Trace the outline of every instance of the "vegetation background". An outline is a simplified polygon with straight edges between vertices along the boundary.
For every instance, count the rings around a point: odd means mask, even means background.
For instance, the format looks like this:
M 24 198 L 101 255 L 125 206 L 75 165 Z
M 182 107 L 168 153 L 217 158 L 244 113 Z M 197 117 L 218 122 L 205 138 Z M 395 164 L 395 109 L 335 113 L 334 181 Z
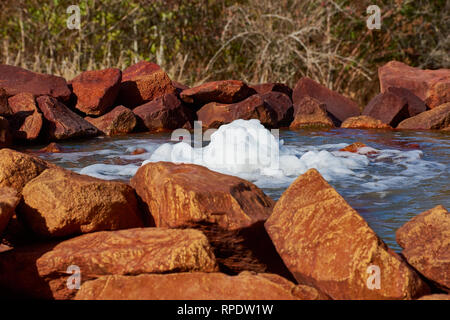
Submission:
M 1 63 L 16 65 L 35 71 L 60 75 L 70 80 L 81 71 L 111 67 L 124 68 L 142 59 L 155 62 L 162 66 L 173 79 L 189 85 L 220 79 L 240 79 L 250 83 L 283 82 L 293 86 L 300 77 L 307 76 L 364 104 L 378 92 L 377 68 L 393 59 L 422 68 L 450 68 L 450 44 L 449 27 L 450 0 L 352 0 L 303 1 L 299 0 L 112 0 L 107 1 L 93 0 L 1 0 L 0 5 Z M 382 13 L 382 30 L 368 30 L 366 8 L 373 4 L 379 5 Z M 67 7 L 77 3 L 81 9 L 81 30 L 70 30 L 66 27 Z

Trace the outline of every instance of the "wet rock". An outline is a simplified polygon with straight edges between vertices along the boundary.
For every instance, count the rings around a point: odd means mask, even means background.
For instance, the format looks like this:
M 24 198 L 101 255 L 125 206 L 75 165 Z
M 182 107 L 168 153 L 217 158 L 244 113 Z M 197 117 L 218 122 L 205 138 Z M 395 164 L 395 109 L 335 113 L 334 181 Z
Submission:
M 202 128 L 219 128 L 221 125 L 229 123 L 233 121 L 232 116 L 232 105 L 228 104 L 223 104 L 215 102 L 212 102 L 205 105 L 199 110 L 197 111 L 197 115 L 198 121 L 202 121 Z
M 443 290 L 450 293 L 450 213 L 442 206 L 438 206 L 416 216 L 397 230 L 396 239 L 399 245 L 404 249 L 402 253 L 406 258 L 409 264 Z
M 8 96 L 12 96 L 24 92 L 28 92 L 36 96 L 46 95 L 51 96 L 59 100 L 64 101 L 68 100 L 71 94 L 71 92 L 67 85 L 66 81 L 64 78 L 56 76 L 36 73 L 14 66 L 1 64 L 0 67 L 0 87 L 4 88 Z
M 154 131 L 173 130 L 184 127 L 191 127 L 190 123 L 194 120 L 194 113 L 189 109 L 179 100 L 175 94 L 167 94 L 165 95 L 138 107 L 133 110 L 140 123 L 140 127 L 148 131 Z
M 277 113 L 277 127 L 288 127 L 293 120 L 293 116 L 294 110 L 291 99 L 289 96 L 284 93 L 274 91 L 262 94 L 261 93 L 261 97 L 266 104 Z
M 139 64 L 128 68 L 123 72 L 121 85 L 118 100 L 119 103 L 127 107 L 132 108 L 168 94 L 176 94 L 176 89 L 168 75 L 161 69 L 157 65 L 146 62 L 142 62 Z
M 328 115 L 325 104 L 321 103 L 317 100 L 306 95 L 304 98 L 297 102 L 294 106 L 294 118 L 289 127 L 292 130 L 309 127 L 334 127 L 333 122 Z
M 23 217 L 27 224 L 36 235 L 47 238 L 68 236 L 97 231 L 123 229 L 143 226 L 134 191 L 129 185 L 120 182 L 106 181 L 72 172 L 61 168 L 47 169 L 36 178 L 26 184 L 23 190 L 23 203 L 18 210 L 19 217 Z
M 269 274 L 256 274 L 244 272 L 236 276 L 230 276 L 220 273 L 184 273 L 161 275 L 117 276 L 108 276 L 84 283 L 74 299 L 78 300 L 93 299 L 103 300 L 107 299 L 120 300 L 196 300 L 314 300 L 323 298 L 315 289 L 307 286 L 298 286 L 278 276 Z
M 427 104 L 431 109 L 445 103 L 450 102 L 450 69 L 426 70 L 422 70 L 418 68 L 411 67 L 403 63 L 396 61 L 391 61 L 378 69 L 378 74 L 380 81 L 381 92 L 386 92 L 389 87 L 398 87 L 408 89 Z
M 147 153 L 147 150 L 146 150 L 142 148 L 138 148 L 134 150 L 130 153 L 133 155 L 137 155 Z
M 445 128 L 450 125 L 450 102 L 449 102 L 413 117 L 406 119 L 400 123 L 397 127 L 399 129 L 404 129 L 427 130 L 436 130 Z
M 347 118 L 360 115 L 359 108 L 357 104 L 350 99 L 343 96 L 336 92 L 332 91 L 318 83 L 308 78 L 304 77 L 299 80 L 296 85 L 293 92 L 293 100 L 294 106 L 300 102 L 306 96 L 313 98 L 324 104 L 327 112 L 333 117 L 333 121 L 336 126 L 338 126 Z
M 17 191 L 11 188 L 5 187 L 0 187 L 0 236 L 8 224 L 10 220 L 14 213 L 14 211 L 20 200 L 17 194 Z
M 265 223 L 266 229 L 281 257 L 298 282 L 313 286 L 335 299 L 411 299 L 428 293 L 428 287 L 420 278 L 399 256 L 389 249 L 364 220 L 322 177 L 316 169 L 310 169 L 291 184 L 276 203 L 272 214 Z
M 357 153 L 359 149 L 368 147 L 364 143 L 358 142 L 356 142 L 343 148 L 338 151 L 347 152 Z
M 132 132 L 136 126 L 137 122 L 135 115 L 131 110 L 123 106 L 116 106 L 113 110 L 102 116 L 97 118 L 86 117 L 85 120 L 89 122 L 93 125 L 99 130 L 103 133 L 109 136 L 113 136 L 117 135 L 126 134 Z
M 433 294 L 431 295 L 427 295 L 420 298 L 417 300 L 450 300 L 450 295 L 442 294 Z
M 49 167 L 54 167 L 54 165 L 35 157 L 9 149 L 5 148 L 0 150 L 0 187 L 10 187 L 21 193 L 23 188 L 28 182 L 36 177 Z
M 39 107 L 42 112 L 44 117 L 48 123 L 47 129 L 49 137 L 53 139 L 62 140 L 72 138 L 90 137 L 98 135 L 98 130 L 88 122 L 67 108 L 64 104 L 49 96 L 41 96 L 36 99 Z
M 10 122 L 13 133 L 15 139 L 24 140 L 34 140 L 38 138 L 43 126 L 43 118 L 36 105 L 35 98 L 31 93 L 20 93 L 9 98 L 8 101 L 12 114 L 10 118 Z
M 159 228 L 140 228 L 116 231 L 107 231 L 91 233 L 57 243 L 46 243 L 21 247 L 3 254 L 0 260 L 0 284 L 3 288 L 23 297 L 66 299 L 72 298 L 78 290 L 67 288 L 67 282 L 70 275 L 67 271 L 68 267 L 74 265 L 79 268 L 81 275 L 80 284 L 105 275 L 132 275 L 156 273 L 191 272 L 213 272 L 218 270 L 215 259 L 207 239 L 200 231 L 190 229 L 178 230 Z
M 274 201 L 253 184 L 243 179 L 218 173 L 201 166 L 189 164 L 177 164 L 166 162 L 148 163 L 139 169 L 136 174 L 131 180 L 131 185 L 135 188 L 137 193 L 147 205 L 156 225 L 160 227 L 178 227 L 188 223 L 210 222 L 215 223 L 226 230 L 234 230 L 247 227 L 259 221 L 265 220 L 270 214 Z
M 249 85 L 250 88 L 254 89 L 257 93 L 262 95 L 265 94 L 272 92 L 278 92 L 286 94 L 292 101 L 292 89 L 288 86 L 282 83 L 265 83 L 261 84 Z
M 185 102 L 193 105 L 199 107 L 211 102 L 230 104 L 239 102 L 257 93 L 255 90 L 248 87 L 244 82 L 236 80 L 224 80 L 220 81 L 209 82 L 189 89 L 183 90 L 180 94 L 180 98 Z
M 380 120 L 366 115 L 362 115 L 360 116 L 352 117 L 348 118 L 341 124 L 341 128 L 345 128 L 366 129 L 392 129 L 392 127 L 391 126 L 384 123 Z
M 40 152 L 47 153 L 60 153 L 64 152 L 64 149 L 58 144 L 53 142 L 51 143 L 45 147 L 39 150 Z
M 393 127 L 396 127 L 400 122 L 409 117 L 408 105 L 408 101 L 404 98 L 390 92 L 385 92 L 379 94 L 372 99 L 365 108 L 363 112 L 363 115 L 369 116 L 379 120 L 384 123 Z
M 73 90 L 77 102 L 75 107 L 86 114 L 89 115 L 99 116 L 105 114 L 113 105 L 118 94 L 122 77 L 121 69 L 113 68 L 101 70 L 85 71 L 73 79 L 71 83 Z
M 12 142 L 12 137 L 10 132 L 10 128 L 8 120 L 5 118 L 0 116 L 0 148 L 4 148 L 10 146 Z

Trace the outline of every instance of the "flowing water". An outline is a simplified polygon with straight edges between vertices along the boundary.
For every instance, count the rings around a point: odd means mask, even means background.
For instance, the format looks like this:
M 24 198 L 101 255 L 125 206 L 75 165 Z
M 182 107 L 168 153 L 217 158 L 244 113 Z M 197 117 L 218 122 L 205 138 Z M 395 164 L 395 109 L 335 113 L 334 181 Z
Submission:
M 204 165 L 214 170 L 242 177 L 255 183 L 276 200 L 295 178 L 310 168 L 316 168 L 341 195 L 365 218 L 368 223 L 389 246 L 399 251 L 395 238 L 395 231 L 412 217 L 439 204 L 450 209 L 450 134 L 441 132 L 424 132 L 339 129 L 323 130 L 279 131 L 279 141 L 265 129 L 260 130 L 261 135 L 256 135 L 247 128 L 262 129 L 258 121 L 240 121 L 223 127 L 211 137 L 211 143 L 203 142 L 203 148 L 193 148 L 184 142 L 172 142 L 170 133 L 150 134 L 135 134 L 122 137 L 100 137 L 84 141 L 72 141 L 58 143 L 65 149 L 64 153 L 39 153 L 40 157 L 77 172 L 105 179 L 129 180 L 144 161 L 161 161 L 190 162 Z M 360 149 L 358 154 L 338 151 L 343 147 L 357 141 L 365 143 L 369 148 Z M 252 159 L 258 148 L 263 149 L 261 159 Z M 137 148 L 145 149 L 146 153 L 131 155 Z M 34 152 L 44 146 L 36 146 L 26 151 Z M 223 139 L 231 131 L 232 140 Z M 225 159 L 222 163 L 217 159 Z

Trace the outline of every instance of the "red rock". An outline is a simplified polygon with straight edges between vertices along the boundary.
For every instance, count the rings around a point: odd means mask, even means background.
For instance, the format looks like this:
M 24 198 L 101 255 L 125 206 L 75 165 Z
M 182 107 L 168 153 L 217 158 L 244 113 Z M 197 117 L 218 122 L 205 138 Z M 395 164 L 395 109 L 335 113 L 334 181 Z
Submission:
M 397 127 L 397 129 L 403 129 L 426 130 L 436 130 L 445 128 L 450 125 L 450 103 L 447 103 L 440 106 L 434 108 L 428 111 L 422 113 L 416 116 L 406 119 L 400 123 Z
M 421 279 L 399 256 L 389 249 L 364 220 L 322 177 L 316 169 L 310 169 L 292 183 L 277 202 L 271 215 L 265 224 L 266 229 L 283 261 L 299 283 L 310 285 L 320 290 L 334 299 L 411 299 L 427 294 L 429 289 Z M 371 266 L 379 267 L 380 273 L 379 289 L 370 285 L 377 285 Z
M 298 286 L 278 276 L 271 274 L 256 274 L 248 272 L 244 272 L 236 276 L 229 276 L 222 273 L 198 273 L 182 273 L 162 275 L 116 276 L 108 276 L 87 282 L 82 286 L 74 299 L 79 300 L 158 300 L 267 300 L 316 300 L 325 298 L 315 289 L 304 285 Z
M 189 164 L 177 164 L 166 162 L 148 163 L 139 169 L 136 174 L 131 180 L 131 185 L 135 188 L 137 193 L 148 206 L 157 227 L 178 227 L 190 223 L 198 223 L 203 222 L 214 223 L 227 230 L 234 230 L 243 228 L 264 220 L 270 215 L 274 201 L 251 183 L 239 178 L 218 173 L 201 166 Z
M 46 170 L 37 177 L 26 184 L 22 192 L 23 198 L 23 204 L 18 210 L 18 216 L 22 217 L 32 231 L 38 236 L 47 238 L 69 236 L 103 230 L 116 230 L 143 226 L 134 191 L 129 185 L 120 182 L 106 181 L 72 172 L 61 168 L 55 168 Z
M 232 120 L 241 119 L 245 120 L 256 119 L 260 120 L 261 124 L 269 128 L 273 128 L 277 126 L 278 120 L 278 111 L 282 112 L 282 106 L 278 109 L 273 109 L 271 105 L 265 101 L 262 96 L 256 94 L 240 102 L 230 105 L 229 107 L 232 112 L 231 116 Z
M 99 116 L 105 114 L 112 106 L 118 94 L 122 77 L 121 69 L 113 68 L 90 71 L 86 71 L 75 77 L 71 82 L 73 92 L 76 97 L 77 102 L 75 107 L 86 114 L 89 115 Z
M 172 85 L 176 88 L 177 95 L 179 96 L 182 91 L 185 90 L 189 89 L 190 87 L 181 83 L 180 83 L 176 81 L 172 81 Z
M 0 116 L 0 149 L 3 148 L 10 146 L 12 142 L 12 137 L 10 131 L 9 124 L 8 120 Z
M 368 146 L 363 143 L 359 142 L 356 142 L 343 148 L 338 151 L 347 152 L 357 153 L 360 148 L 364 148 Z
M 415 116 L 427 110 L 426 104 L 423 101 L 410 91 L 404 88 L 392 87 L 390 87 L 385 91 L 391 93 L 405 99 L 407 101 L 408 105 L 408 116 L 411 117 Z
M 401 87 L 409 90 L 426 103 L 431 108 L 433 108 L 450 101 L 450 69 L 427 70 L 423 70 L 409 66 L 403 63 L 396 61 L 391 61 L 378 69 L 378 76 L 379 76 L 381 92 L 385 92 L 390 87 Z
M 292 89 L 288 86 L 282 83 L 265 83 L 261 84 L 249 85 L 249 87 L 253 89 L 259 94 L 265 94 L 271 92 L 280 92 L 286 94 L 291 100 L 292 98 Z
M 134 113 L 138 118 L 141 127 L 145 127 L 146 130 L 151 131 L 173 130 L 187 126 L 190 127 L 190 123 L 194 117 L 193 112 L 189 109 L 179 100 L 175 94 L 167 94 L 152 101 L 138 107 L 133 110 Z
M 337 126 L 346 119 L 350 117 L 357 116 L 360 114 L 359 107 L 355 102 L 348 98 L 343 96 L 336 92 L 332 91 L 318 83 L 308 78 L 304 77 L 299 80 L 296 85 L 293 92 L 293 100 L 294 106 L 300 102 L 306 96 L 313 98 L 324 104 L 328 113 L 332 116 L 336 126 Z
M 372 99 L 365 108 L 362 115 L 367 115 L 379 120 L 395 128 L 400 122 L 409 117 L 408 104 L 406 99 L 390 92 L 385 92 L 379 94 Z
M 228 104 L 223 104 L 215 102 L 212 102 L 205 105 L 197 111 L 197 115 L 198 121 L 202 121 L 202 128 L 219 128 L 221 125 L 229 123 L 233 121 L 232 114 L 232 105 Z
M 292 131 L 300 128 L 313 127 L 332 127 L 334 126 L 333 122 L 328 115 L 325 104 L 321 103 L 317 100 L 308 96 L 306 96 L 294 105 L 294 118 L 289 127 Z
M 39 107 L 48 123 L 48 133 L 51 138 L 59 140 L 73 138 L 90 137 L 98 135 L 98 130 L 88 122 L 67 108 L 64 104 L 49 96 L 41 96 L 36 99 Z
M 17 191 L 11 188 L 4 187 L 0 187 L 0 234 L 1 236 L 9 222 L 14 213 L 14 211 L 20 200 L 17 194 Z
M 224 80 L 222 81 L 218 81 L 210 82 L 188 89 L 182 91 L 180 95 L 181 99 L 185 102 L 200 107 L 211 102 L 215 102 L 229 104 L 239 102 L 257 93 L 254 89 L 249 88 L 244 82 L 236 80 Z
M 154 100 L 167 94 L 176 94 L 176 89 L 168 75 L 161 69 L 154 68 L 151 66 L 147 66 L 147 64 L 142 63 L 138 66 L 131 66 L 123 72 L 122 81 L 118 98 L 119 103 L 127 107 L 132 108 L 143 104 L 150 101 Z
M 55 166 L 41 159 L 9 149 L 5 148 L 0 150 L 0 187 L 10 187 L 21 193 L 23 188 L 28 182 L 36 177 L 48 168 Z
M 418 299 L 419 300 L 450 300 L 450 295 L 442 294 L 434 294 L 430 295 L 424 296 Z
M 147 153 L 147 150 L 146 150 L 142 148 L 138 148 L 134 150 L 131 154 L 133 155 L 137 155 Z
M 39 150 L 40 152 L 47 153 L 60 153 L 64 152 L 64 150 L 61 146 L 54 142 L 51 143 L 45 147 Z
M 136 117 L 133 112 L 129 109 L 123 106 L 116 106 L 113 110 L 102 116 L 97 118 L 86 117 L 85 119 L 93 125 L 103 133 L 110 136 L 125 134 L 129 133 L 133 131 L 137 123 Z
M 65 101 L 69 99 L 71 93 L 64 78 L 56 76 L 36 73 L 18 67 L 7 65 L 0 65 L 0 87 L 4 88 L 8 96 L 12 96 L 23 92 L 27 92 L 31 93 L 35 96 L 48 95 L 60 100 Z
M 402 254 L 413 267 L 423 275 L 443 290 L 450 293 L 450 213 L 442 206 L 438 206 L 416 216 L 397 230 L 396 237 L 397 242 L 403 249 Z
M 84 235 L 57 243 L 53 242 L 23 246 L 2 254 L 0 261 L 0 286 L 14 294 L 29 298 L 52 299 L 70 299 L 77 293 L 77 289 L 70 289 L 66 286 L 69 275 L 66 270 L 73 264 L 79 267 L 81 274 L 81 284 L 105 275 L 132 275 L 156 273 L 189 272 L 214 272 L 218 270 L 215 259 L 207 239 L 201 232 L 190 229 L 180 230 L 160 228 L 139 228 L 116 231 L 104 231 Z
M 20 93 L 9 98 L 8 102 L 12 112 L 12 116 L 10 118 L 10 124 L 15 138 L 21 140 L 34 140 L 38 138 L 43 126 L 43 118 L 36 105 L 34 96 L 30 93 Z
M 154 72 L 161 69 L 160 66 L 154 63 L 146 61 L 143 60 L 135 64 L 130 66 L 123 71 L 122 77 L 122 81 L 131 81 L 135 78 L 141 76 L 148 75 Z
M 392 127 L 391 126 L 384 123 L 382 121 L 369 116 L 363 115 L 359 116 L 347 118 L 341 125 L 341 128 L 345 128 L 366 129 L 392 129 Z
M 6 92 L 3 88 L 0 88 L 0 116 L 7 116 L 11 115 L 11 111 L 9 106 L 8 103 L 8 96 Z
M 274 91 L 269 93 L 261 94 L 261 97 L 265 103 L 271 107 L 277 114 L 277 127 L 288 127 L 293 120 L 293 116 L 294 110 L 291 99 L 284 93 Z

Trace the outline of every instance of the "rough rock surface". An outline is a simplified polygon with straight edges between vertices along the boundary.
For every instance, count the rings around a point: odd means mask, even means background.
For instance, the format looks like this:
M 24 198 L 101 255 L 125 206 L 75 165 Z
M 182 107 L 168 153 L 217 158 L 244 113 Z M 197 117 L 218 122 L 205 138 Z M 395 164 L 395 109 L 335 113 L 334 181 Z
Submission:
M 107 68 L 109 69 L 100 70 L 86 71 L 74 78 L 71 82 L 73 92 L 77 99 L 76 108 L 88 115 L 100 116 L 107 112 L 108 110 L 113 104 L 118 94 L 122 77 L 121 69 L 113 68 Z
M 301 78 L 296 85 L 293 92 L 293 100 L 294 106 L 297 104 L 306 96 L 313 98 L 324 104 L 328 113 L 333 116 L 333 121 L 337 127 L 346 119 L 360 114 L 358 105 L 350 99 L 341 95 L 338 93 L 330 90 L 324 86 L 308 78 Z
M 332 127 L 334 126 L 333 122 L 328 115 L 325 104 L 321 103 L 317 100 L 306 95 L 304 98 L 297 102 L 294 106 L 294 118 L 289 127 L 292 130 L 308 127 Z
M 332 299 L 409 299 L 421 296 L 428 293 L 428 287 L 412 269 L 396 254 L 388 248 L 363 219 L 322 177 L 316 169 L 311 169 L 294 181 L 277 202 L 272 214 L 265 223 L 266 229 L 281 257 L 298 282 L 310 285 L 329 295 Z M 379 289 L 377 289 L 376 272 L 377 266 L 380 270 Z
M 197 111 L 197 115 L 198 121 L 202 121 L 202 128 L 218 128 L 222 125 L 232 122 L 232 105 L 228 104 L 223 104 L 215 102 L 212 102 L 205 105 Z
M 450 214 L 442 205 L 419 214 L 397 230 L 396 239 L 399 245 L 404 249 L 402 253 L 413 267 L 427 278 L 432 281 L 440 288 L 450 293 Z
M 233 230 L 247 227 L 259 221 L 263 221 L 270 215 L 274 201 L 253 184 L 243 179 L 218 173 L 201 166 L 189 164 L 177 164 L 166 162 L 148 163 L 139 169 L 136 174 L 131 180 L 131 185 L 135 188 L 137 193 L 148 206 L 157 227 L 177 227 L 192 222 L 205 222 L 216 223 L 224 229 Z
M 138 107 L 133 110 L 134 113 L 138 119 L 140 128 L 151 132 L 167 130 L 173 130 L 184 127 L 190 128 L 194 117 L 193 111 L 189 109 L 179 100 L 175 94 L 167 94 L 165 95 Z
M 415 116 L 427 110 L 427 107 L 423 100 L 422 100 L 413 93 L 407 89 L 403 88 L 394 87 L 390 87 L 385 91 L 393 94 L 405 99 L 407 101 L 408 105 L 408 116 L 411 117 Z
M 108 276 L 84 283 L 74 299 L 78 300 L 93 299 L 103 300 L 107 299 L 120 300 L 136 299 L 143 300 L 268 300 L 312 300 L 325 299 L 314 288 L 306 286 L 297 286 L 281 277 L 271 274 L 256 274 L 248 272 L 243 272 L 236 276 L 230 276 L 220 273 L 183 273 L 163 275 L 116 276 Z
M 71 92 L 67 85 L 66 81 L 64 78 L 56 76 L 36 73 L 14 66 L 1 64 L 0 67 L 0 87 L 4 88 L 8 96 L 12 96 L 24 92 L 28 92 L 36 96 L 48 95 L 60 100 L 65 101 L 69 99 Z
M 399 129 L 404 129 L 427 130 L 432 130 L 443 129 L 450 126 L 450 102 L 449 102 L 413 117 L 406 119 L 400 123 L 397 127 Z
M 1 235 L 14 213 L 14 211 L 20 200 L 17 194 L 17 191 L 11 188 L 5 187 L 0 187 L 0 235 Z
M 252 119 L 256 119 L 260 120 L 261 124 L 268 128 L 272 128 L 276 127 L 278 123 L 279 115 L 278 111 L 282 113 L 281 109 L 284 107 L 280 107 L 280 109 L 275 109 L 268 103 L 265 100 L 262 96 L 256 94 L 240 102 L 230 105 L 229 108 L 232 111 L 231 116 L 232 121 L 238 119 L 248 120 Z
M 48 123 L 48 133 L 50 138 L 60 140 L 72 138 L 91 137 L 97 135 L 98 131 L 95 127 L 78 115 L 73 112 L 62 103 L 49 96 L 41 96 L 36 99 L 39 107 L 42 112 L 44 117 Z
M 381 92 L 385 92 L 390 87 L 401 87 L 409 90 L 426 103 L 431 109 L 445 103 L 450 102 L 450 69 L 428 70 L 423 70 L 409 66 L 403 63 L 396 61 L 391 61 L 378 69 L 378 76 L 379 76 Z
M 21 247 L 7 253 L 2 254 L 0 261 L 0 286 L 26 297 L 63 299 L 72 298 L 78 290 L 70 289 L 66 286 L 69 275 L 66 270 L 73 264 L 80 268 L 81 276 L 81 283 L 106 275 L 136 275 L 146 273 L 199 272 L 213 272 L 217 271 L 216 261 L 206 237 L 200 231 L 189 229 L 179 230 L 160 228 L 140 228 L 123 230 L 98 232 L 84 235 L 57 243 L 47 243 Z
M 372 99 L 364 109 L 363 114 L 379 120 L 384 123 L 393 127 L 395 127 L 402 121 L 410 116 L 408 109 L 408 102 L 405 98 L 390 92 L 385 92 L 379 94 Z
M 11 187 L 21 193 L 24 186 L 30 181 L 42 173 L 42 172 L 50 167 L 54 167 L 54 165 L 35 157 L 9 149 L 5 148 L 0 150 L 0 187 Z
M 273 91 L 267 93 L 261 94 L 261 97 L 265 103 L 271 107 L 275 111 L 277 115 L 277 127 L 288 127 L 293 120 L 293 116 L 294 110 L 292 102 L 288 95 L 281 92 Z
M 180 93 L 180 97 L 184 102 L 195 105 L 199 107 L 211 102 L 215 102 L 229 104 L 236 103 L 243 100 L 256 93 L 254 89 L 249 88 L 244 82 L 236 80 L 225 80 L 210 82 L 188 89 L 184 90 Z
M 261 84 L 249 85 L 250 88 L 254 89 L 257 93 L 262 95 L 267 93 L 274 92 L 278 92 L 286 94 L 292 101 L 292 89 L 288 86 L 286 84 L 280 83 L 263 83 Z
M 18 209 L 18 214 L 23 217 L 33 232 L 40 237 L 59 237 L 104 230 L 127 229 L 125 228 L 139 227 L 143 225 L 134 191 L 129 185 L 120 182 L 106 181 L 72 172 L 61 168 L 54 168 L 43 171 L 38 177 L 27 183 L 22 192 L 23 198 L 23 203 Z
M 98 118 L 86 117 L 85 120 L 89 122 L 93 125 L 104 134 L 111 136 L 125 134 L 132 132 L 136 126 L 137 122 L 135 115 L 131 110 L 123 106 L 117 106 L 112 110 L 104 115 Z
M 12 114 L 10 118 L 10 122 L 14 137 L 21 140 L 34 140 L 38 138 L 43 125 L 43 118 L 36 105 L 35 98 L 31 93 L 20 93 L 9 98 L 8 101 Z
M 341 125 L 341 128 L 345 128 L 366 129 L 392 129 L 392 127 L 391 126 L 384 123 L 380 120 L 369 116 L 363 115 L 359 116 L 347 118 Z

